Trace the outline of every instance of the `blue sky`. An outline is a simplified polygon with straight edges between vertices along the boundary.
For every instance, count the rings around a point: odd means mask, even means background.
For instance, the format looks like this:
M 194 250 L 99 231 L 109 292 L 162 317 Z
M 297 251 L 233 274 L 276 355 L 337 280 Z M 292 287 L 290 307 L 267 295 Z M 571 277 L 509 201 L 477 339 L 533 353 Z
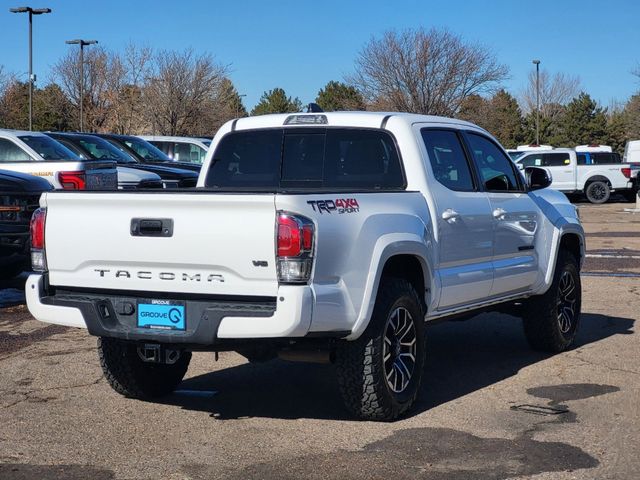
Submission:
M 50 7 L 54 13 L 34 18 L 34 71 L 41 86 L 48 82 L 51 66 L 69 48 L 63 41 L 73 38 L 97 39 L 106 49 L 121 50 L 129 42 L 148 45 L 158 49 L 181 49 L 192 47 L 198 52 L 211 52 L 220 63 L 229 64 L 232 78 L 250 110 L 265 90 L 281 86 L 290 95 L 299 97 L 304 103 L 313 101 L 319 89 L 330 80 L 340 80 L 351 71 L 356 54 L 370 38 L 390 29 L 445 27 L 472 42 L 479 42 L 494 51 L 499 61 L 510 68 L 510 78 L 503 86 L 516 95 L 524 86 L 533 58 L 540 58 L 542 67 L 553 73 L 558 71 L 579 75 L 584 89 L 606 106 L 613 100 L 623 100 L 640 88 L 640 82 L 629 73 L 640 61 L 640 1 L 622 0 L 452 1 L 411 0 L 323 1 L 261 1 L 257 0 L 211 1 L 112 0 L 108 1 L 52 0 L 4 0 L 0 15 L 0 62 L 9 72 L 27 72 L 27 18 L 25 14 L 10 14 L 9 7 L 29 5 L 35 8 Z

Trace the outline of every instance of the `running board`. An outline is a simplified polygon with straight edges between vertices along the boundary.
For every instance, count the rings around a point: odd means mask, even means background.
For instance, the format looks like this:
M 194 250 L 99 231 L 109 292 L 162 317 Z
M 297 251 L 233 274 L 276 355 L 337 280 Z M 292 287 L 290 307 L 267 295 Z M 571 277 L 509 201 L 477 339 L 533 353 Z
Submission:
M 448 316 L 452 316 L 471 312 L 475 310 L 481 310 L 491 306 L 527 298 L 531 295 L 524 295 L 521 293 L 520 293 L 509 296 L 500 298 L 493 301 L 477 304 L 449 309 L 444 311 L 437 311 L 430 315 L 428 313 L 425 317 L 425 321 L 433 320 Z

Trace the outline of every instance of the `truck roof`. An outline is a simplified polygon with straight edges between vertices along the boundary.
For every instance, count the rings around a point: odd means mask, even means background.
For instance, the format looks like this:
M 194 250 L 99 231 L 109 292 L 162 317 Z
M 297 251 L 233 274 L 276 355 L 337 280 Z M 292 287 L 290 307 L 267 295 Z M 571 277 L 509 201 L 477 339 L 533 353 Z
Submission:
M 7 137 L 17 137 L 26 135 L 37 136 L 45 136 L 45 134 L 41 132 L 33 131 L 20 130 L 6 129 L 0 128 L 0 134 Z
M 404 122 L 409 125 L 417 123 L 446 123 L 471 127 L 477 129 L 481 128 L 474 124 L 458 119 L 436 116 L 394 112 L 380 112 L 346 111 L 341 112 L 295 113 L 259 115 L 259 116 L 244 117 L 231 121 L 235 123 L 235 129 L 239 130 L 286 126 L 307 126 L 311 127 L 318 126 L 354 126 L 366 128 L 381 128 L 384 119 Z M 326 123 L 316 124 L 299 122 L 295 124 L 285 125 L 285 121 L 290 117 L 318 117 L 323 115 L 326 119 Z
M 525 156 L 528 156 L 534 154 L 543 154 L 566 153 L 577 153 L 573 148 L 555 148 L 551 149 L 544 149 L 536 150 L 524 151 L 522 157 L 517 158 L 519 160 Z M 577 152 L 580 153 L 582 152 Z

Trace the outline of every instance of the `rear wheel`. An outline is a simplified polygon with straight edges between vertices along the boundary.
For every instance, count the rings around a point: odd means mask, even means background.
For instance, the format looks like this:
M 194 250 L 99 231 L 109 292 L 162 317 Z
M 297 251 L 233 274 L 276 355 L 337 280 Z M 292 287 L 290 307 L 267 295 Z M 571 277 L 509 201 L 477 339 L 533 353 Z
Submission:
M 523 310 L 523 322 L 525 335 L 531 347 L 537 350 L 557 353 L 568 349 L 573 343 L 579 323 L 581 311 L 581 286 L 577 260 L 571 253 L 561 250 L 559 255 L 552 285 L 545 294 L 533 297 L 528 302 Z
M 594 204 L 602 204 L 609 200 L 610 194 L 610 189 L 607 183 L 603 181 L 595 181 L 590 183 L 589 183 L 585 189 L 585 194 L 588 201 Z
M 336 363 L 339 385 L 346 407 L 357 417 L 369 420 L 394 420 L 407 411 L 416 399 L 422 378 L 425 356 L 424 323 L 424 314 L 422 305 L 412 285 L 404 279 L 388 278 L 382 280 L 371 321 L 369 325 L 361 337 L 354 341 L 340 343 L 336 353 Z
M 159 397 L 173 392 L 186 374 L 191 357 L 191 352 L 182 351 L 174 363 L 147 363 L 140 358 L 136 344 L 112 338 L 100 337 L 98 341 L 98 350 L 101 367 L 108 382 L 115 391 L 127 397 L 142 399 Z

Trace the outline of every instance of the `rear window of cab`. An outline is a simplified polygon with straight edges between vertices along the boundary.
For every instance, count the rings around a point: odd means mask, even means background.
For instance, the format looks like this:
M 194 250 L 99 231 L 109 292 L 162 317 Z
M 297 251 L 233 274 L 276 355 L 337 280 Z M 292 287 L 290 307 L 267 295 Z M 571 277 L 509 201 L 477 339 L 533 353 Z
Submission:
M 263 190 L 270 191 L 318 189 L 355 190 L 403 190 L 406 185 L 396 144 L 389 132 L 374 129 L 301 127 L 297 128 L 280 128 L 240 131 L 227 134 L 216 147 L 206 179 L 205 186 L 212 189 L 227 190 Z

